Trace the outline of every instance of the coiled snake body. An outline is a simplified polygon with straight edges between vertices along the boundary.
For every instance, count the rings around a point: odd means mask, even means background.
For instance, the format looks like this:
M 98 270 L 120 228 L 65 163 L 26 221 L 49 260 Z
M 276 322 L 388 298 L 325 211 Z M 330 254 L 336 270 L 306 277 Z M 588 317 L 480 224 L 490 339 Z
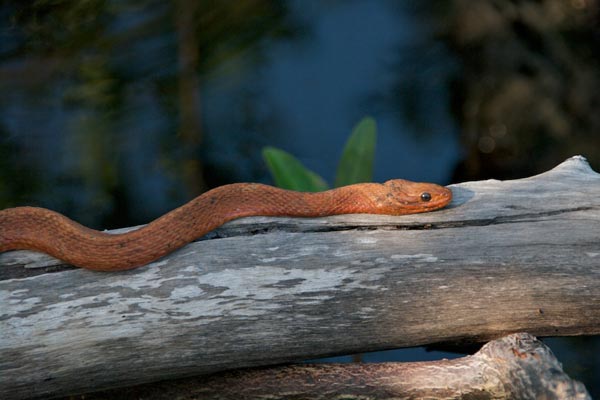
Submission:
M 222 186 L 209 191 L 137 230 L 121 234 L 111 234 L 87 228 L 60 214 L 47 209 L 31 207 L 19 207 L 0 210 L 0 252 L 21 249 L 42 251 L 75 266 L 98 271 L 111 271 L 131 269 L 144 265 L 169 253 L 233 219 L 250 216 L 320 217 L 329 215 L 363 213 L 397 215 L 425 212 L 442 208 L 450 202 L 452 195 L 450 189 L 430 183 L 417 183 L 399 179 L 385 182 L 384 184 L 368 183 L 357 184 L 317 193 L 308 193 L 285 190 L 266 185 L 250 183 L 241 183 Z

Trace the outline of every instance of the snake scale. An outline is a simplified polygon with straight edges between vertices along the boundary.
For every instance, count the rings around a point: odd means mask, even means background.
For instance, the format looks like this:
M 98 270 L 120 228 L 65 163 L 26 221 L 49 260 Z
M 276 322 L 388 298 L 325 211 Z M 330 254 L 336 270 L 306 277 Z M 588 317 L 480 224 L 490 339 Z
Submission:
M 118 271 L 139 267 L 166 255 L 227 222 L 240 217 L 257 216 L 320 217 L 332 215 L 357 213 L 399 215 L 426 212 L 444 207 L 451 201 L 452 192 L 444 187 L 429 183 L 418 183 L 397 179 L 380 184 L 374 183 L 360 183 L 317 193 L 297 192 L 255 183 L 237 183 L 218 187 L 203 194 L 184 205 L 160 217 L 142 228 L 122 234 L 111 234 L 87 228 L 60 214 L 44 208 L 26 207 L 9 208 L 0 211 L 0 252 L 22 249 L 41 251 L 70 264 L 83 268 L 100 271 Z

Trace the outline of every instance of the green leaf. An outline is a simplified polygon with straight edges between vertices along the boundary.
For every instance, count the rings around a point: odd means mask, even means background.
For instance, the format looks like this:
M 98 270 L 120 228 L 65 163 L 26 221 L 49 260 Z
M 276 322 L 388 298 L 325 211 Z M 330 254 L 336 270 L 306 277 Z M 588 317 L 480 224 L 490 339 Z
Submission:
M 327 190 L 329 185 L 318 175 L 305 167 L 294 157 L 290 154 L 282 150 L 271 147 L 265 147 L 262 152 L 265 161 L 277 186 L 281 188 L 307 192 L 314 192 Z
M 361 182 L 369 182 L 372 180 L 373 164 L 376 140 L 376 133 L 377 129 L 375 120 L 370 117 L 365 117 L 354 127 L 351 135 L 347 141 L 338 165 L 335 182 L 335 186 L 338 187 Z

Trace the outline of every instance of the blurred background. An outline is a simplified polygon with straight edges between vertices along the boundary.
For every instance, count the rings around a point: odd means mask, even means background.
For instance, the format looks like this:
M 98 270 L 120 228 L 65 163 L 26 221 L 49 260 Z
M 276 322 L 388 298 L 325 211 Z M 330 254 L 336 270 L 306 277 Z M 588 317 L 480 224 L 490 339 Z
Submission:
M 246 0 L 242 1 L 194 0 L 31 0 L 5 0 L 0 3 L 0 208 L 32 204 L 57 210 L 90 227 L 105 229 L 146 223 L 211 187 L 238 181 L 272 182 L 260 152 L 265 145 L 283 148 L 331 182 L 342 147 L 354 124 L 367 114 L 375 118 L 379 127 L 373 180 L 399 178 L 445 184 L 469 180 L 522 178 L 545 171 L 575 154 L 585 155 L 595 170 L 600 171 L 600 8 L 598 0 L 434 0 L 430 1 L 358 0 Z M 600 396 L 600 346 L 597 337 L 547 340 L 571 376 L 584 381 L 592 395 Z M 410 349 L 365 356 L 369 360 L 401 360 L 448 357 L 446 353 Z

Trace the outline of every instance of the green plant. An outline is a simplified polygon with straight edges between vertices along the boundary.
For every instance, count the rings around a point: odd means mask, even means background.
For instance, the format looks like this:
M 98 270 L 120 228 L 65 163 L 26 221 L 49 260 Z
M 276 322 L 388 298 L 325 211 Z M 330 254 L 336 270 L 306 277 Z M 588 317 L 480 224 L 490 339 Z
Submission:
M 370 117 L 365 117 L 356 125 L 346 143 L 338 164 L 334 185 L 337 187 L 357 183 L 371 181 L 372 177 L 374 155 L 376 140 L 376 121 Z M 323 178 L 306 167 L 292 155 L 282 150 L 272 147 L 264 147 L 262 155 L 277 186 L 286 189 L 311 192 L 327 190 L 329 186 Z

